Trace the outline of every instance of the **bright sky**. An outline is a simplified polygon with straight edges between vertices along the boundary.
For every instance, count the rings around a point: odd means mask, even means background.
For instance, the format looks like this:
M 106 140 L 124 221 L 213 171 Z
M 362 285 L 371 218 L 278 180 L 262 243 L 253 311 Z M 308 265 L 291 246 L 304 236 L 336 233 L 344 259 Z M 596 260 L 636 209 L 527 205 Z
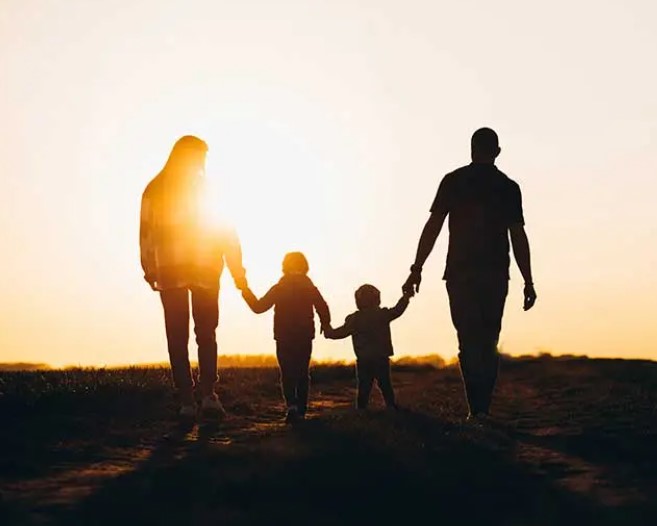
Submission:
M 482 124 L 497 129 L 504 149 L 497 165 L 521 185 L 539 300 L 533 311 L 521 312 L 521 279 L 514 263 L 502 338 L 503 349 L 516 355 L 541 350 L 597 356 L 657 358 L 657 209 L 654 203 L 657 186 L 657 75 L 655 71 L 657 3 L 652 0 L 454 1 L 334 0 L 222 1 L 108 0 L 4 0 L 0 1 L 0 252 L 3 256 L 0 275 L 0 360 L 94 365 L 167 360 L 161 305 L 142 279 L 138 248 L 138 214 L 142 189 L 161 168 L 176 138 L 191 132 L 210 143 L 209 172 L 222 188 L 223 210 L 238 227 L 251 286 L 260 295 L 279 278 L 281 257 L 289 250 L 304 250 L 310 261 L 312 278 L 326 297 L 338 322 L 354 309 L 353 290 L 366 281 L 378 286 L 387 305 L 396 302 L 442 174 L 469 162 L 469 137 Z M 422 291 L 393 329 L 397 354 L 456 354 L 456 344 L 443 283 L 446 231 L 426 266 Z M 273 353 L 271 315 L 253 316 L 225 274 L 221 299 L 220 353 Z M 350 358 L 350 343 L 318 340 L 314 349 L 317 358 Z

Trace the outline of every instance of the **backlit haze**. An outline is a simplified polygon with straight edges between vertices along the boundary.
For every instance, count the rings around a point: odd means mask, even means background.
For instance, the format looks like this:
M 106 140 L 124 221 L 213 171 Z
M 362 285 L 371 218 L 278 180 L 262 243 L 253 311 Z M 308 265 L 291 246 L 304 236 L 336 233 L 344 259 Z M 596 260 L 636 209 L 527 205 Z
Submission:
M 380 287 L 384 304 L 394 305 L 415 253 L 417 241 L 441 176 L 469 161 L 469 137 L 476 128 L 486 125 L 498 130 L 503 150 L 497 165 L 521 185 L 539 302 L 531 312 L 522 312 L 522 281 L 514 263 L 501 340 L 504 350 L 517 355 L 544 351 L 595 356 L 657 358 L 657 182 L 657 38 L 655 1 L 387 1 L 169 1 L 3 0 L 0 4 L 0 292 L 0 360 L 92 365 L 167 361 L 162 309 L 158 298 L 143 281 L 139 263 L 138 224 L 141 192 L 163 165 L 175 140 L 183 134 L 197 134 L 210 144 L 208 175 L 218 189 L 217 210 L 238 228 L 250 285 L 261 296 L 279 277 L 284 252 L 301 249 L 309 258 L 312 278 L 327 299 L 337 323 L 354 309 L 353 290 L 365 281 Z M 442 277 L 447 241 L 446 229 L 425 268 L 421 292 L 392 329 L 397 355 L 437 353 L 450 358 L 457 350 Z M 271 314 L 256 316 L 247 309 L 226 272 L 222 281 L 219 353 L 273 353 Z M 328 342 L 318 337 L 313 356 L 320 359 L 352 358 L 350 341 Z

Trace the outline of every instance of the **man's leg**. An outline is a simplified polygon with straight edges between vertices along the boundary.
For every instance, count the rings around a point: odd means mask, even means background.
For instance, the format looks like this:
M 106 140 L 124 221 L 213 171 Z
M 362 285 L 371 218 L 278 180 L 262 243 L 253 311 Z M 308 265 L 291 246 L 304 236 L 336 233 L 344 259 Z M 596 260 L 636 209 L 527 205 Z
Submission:
M 195 326 L 195 332 L 198 349 L 199 372 L 201 393 L 204 397 L 213 395 L 218 378 L 217 371 L 217 349 L 216 330 L 218 326 L 219 309 L 218 304 L 219 289 L 209 289 L 195 288 L 191 290 L 192 302 L 192 310 Z
M 481 345 L 471 345 L 467 344 L 461 345 L 459 356 L 459 363 L 470 415 L 475 415 L 485 412 L 483 401 L 483 394 L 484 372 L 481 355 Z
M 178 391 L 183 404 L 193 404 L 193 384 L 188 351 L 189 327 L 189 293 L 187 289 L 172 289 L 163 291 L 160 294 L 164 312 L 168 349 L 174 386 Z
M 482 296 L 483 332 L 485 336 L 485 344 L 482 354 L 485 370 L 485 376 L 482 387 L 482 412 L 488 413 L 496 383 L 499 366 L 499 355 L 497 347 L 501 329 L 503 313 L 508 290 L 508 280 L 490 280 L 486 285 Z
M 366 409 L 368 405 L 371 391 L 374 379 L 374 373 L 372 363 L 366 360 L 357 360 L 356 370 L 357 368 L 357 383 L 358 387 L 357 400 L 356 409 Z
M 486 372 L 486 368 L 482 357 L 481 312 L 478 287 L 474 280 L 460 280 L 448 281 L 447 286 L 452 320 L 457 332 L 459 344 L 459 362 L 465 391 L 470 413 L 474 415 L 485 411 L 483 396 Z
M 376 377 L 379 388 L 383 396 L 385 403 L 388 408 L 395 408 L 396 404 L 394 391 L 391 379 L 390 361 L 387 357 L 381 359 L 377 364 L 377 372 Z

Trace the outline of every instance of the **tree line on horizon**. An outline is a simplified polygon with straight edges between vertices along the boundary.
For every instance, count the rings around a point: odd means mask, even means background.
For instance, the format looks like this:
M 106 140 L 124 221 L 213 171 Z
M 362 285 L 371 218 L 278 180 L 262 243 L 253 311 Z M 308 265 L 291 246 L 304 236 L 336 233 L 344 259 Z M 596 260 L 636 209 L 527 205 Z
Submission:
M 160 362 L 91 367 L 73 365 L 61 367 L 54 367 L 45 363 L 15 362 L 0 362 L 0 372 L 38 371 L 43 370 L 90 369 L 152 368 L 168 367 L 168 363 Z M 219 356 L 219 367 L 224 368 L 244 368 L 279 367 L 275 355 L 263 354 L 234 354 Z M 438 369 L 457 364 L 457 357 L 446 359 L 438 354 L 415 356 L 402 356 L 393 358 L 392 364 L 399 366 L 426 366 Z M 555 355 L 546 351 L 539 351 L 536 353 L 513 356 L 500 351 L 502 361 L 520 361 L 542 359 L 567 360 L 578 359 L 591 359 L 586 355 Z M 354 359 L 346 359 L 344 360 L 312 360 L 313 365 L 330 366 L 344 366 L 353 365 Z M 197 362 L 192 362 L 192 367 L 197 367 Z

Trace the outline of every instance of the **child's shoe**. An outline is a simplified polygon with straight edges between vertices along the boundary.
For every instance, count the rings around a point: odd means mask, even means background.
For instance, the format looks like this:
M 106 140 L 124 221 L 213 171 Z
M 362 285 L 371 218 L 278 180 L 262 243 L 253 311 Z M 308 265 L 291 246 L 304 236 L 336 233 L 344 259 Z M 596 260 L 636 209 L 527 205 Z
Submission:
M 178 413 L 179 419 L 187 421 L 196 419 L 196 409 L 197 409 L 195 404 L 183 403 L 180 408 Z
M 300 413 L 297 407 L 297 406 L 292 405 L 294 406 L 289 406 L 287 412 L 285 420 L 286 425 L 287 424 L 292 424 L 296 422 L 297 422 L 303 418 L 300 414 Z

